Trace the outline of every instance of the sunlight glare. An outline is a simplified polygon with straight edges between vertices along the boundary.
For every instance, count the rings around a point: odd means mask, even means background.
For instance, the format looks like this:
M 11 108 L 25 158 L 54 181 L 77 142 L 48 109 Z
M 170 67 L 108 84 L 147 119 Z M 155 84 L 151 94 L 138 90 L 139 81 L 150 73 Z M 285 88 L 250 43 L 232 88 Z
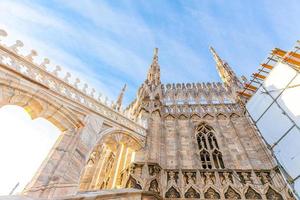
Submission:
M 58 128 L 43 118 L 39 118 L 32 120 L 27 112 L 22 107 L 8 105 L 0 108 L 0 155 L 1 159 L 0 178 L 0 195 L 7 195 L 19 181 L 20 184 L 15 193 L 21 192 L 26 185 L 31 179 L 38 168 L 46 157 L 49 151 L 57 139 L 60 132 Z

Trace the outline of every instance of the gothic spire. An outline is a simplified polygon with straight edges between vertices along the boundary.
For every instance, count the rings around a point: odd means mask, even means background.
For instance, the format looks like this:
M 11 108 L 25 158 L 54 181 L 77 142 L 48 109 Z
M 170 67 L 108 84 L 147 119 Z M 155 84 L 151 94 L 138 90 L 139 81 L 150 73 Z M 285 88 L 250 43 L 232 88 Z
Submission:
M 226 85 L 231 86 L 233 85 L 231 84 L 238 85 L 240 81 L 239 81 L 236 75 L 229 65 L 219 57 L 219 56 L 213 48 L 214 47 L 210 47 L 210 50 L 216 63 L 216 66 L 219 74 L 222 80 Z
M 156 48 L 155 47 L 154 52 L 152 63 L 148 72 L 146 83 L 150 84 L 159 85 L 161 83 L 160 80 L 160 67 L 158 63 L 158 48 Z
M 117 100 L 116 105 L 116 110 L 120 111 L 119 110 L 121 109 L 123 98 L 126 88 L 127 85 L 125 84 L 120 93 Z

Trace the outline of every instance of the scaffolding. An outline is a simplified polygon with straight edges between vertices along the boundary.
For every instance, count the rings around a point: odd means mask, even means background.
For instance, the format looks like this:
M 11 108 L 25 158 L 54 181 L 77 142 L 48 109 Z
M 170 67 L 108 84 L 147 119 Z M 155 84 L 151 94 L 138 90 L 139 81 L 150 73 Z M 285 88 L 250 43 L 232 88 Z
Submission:
M 295 85 L 296 80 L 300 79 L 300 41 L 297 42 L 293 49 L 289 52 L 276 48 L 271 51 L 265 62 L 261 64 L 257 72 L 252 74 L 250 81 L 245 83 L 242 91 L 238 92 L 240 99 L 246 103 L 246 111 L 253 122 L 258 128 L 261 136 L 272 153 L 288 184 L 298 198 L 299 198 L 300 188 L 300 168 L 295 172 L 286 161 L 288 159 L 282 160 L 277 157 L 280 155 L 288 155 L 288 152 L 283 152 L 286 150 L 281 148 L 284 143 L 284 140 L 291 141 L 291 137 L 295 137 L 295 131 L 297 131 L 297 137 L 300 137 L 300 124 L 291 113 L 283 104 L 282 98 L 288 89 L 295 89 L 300 86 L 300 83 Z M 283 87 L 271 89 L 265 85 L 265 83 L 273 69 L 279 65 L 283 64 L 294 70 L 296 72 L 290 78 L 286 85 Z M 286 120 L 287 121 L 286 129 L 277 136 L 279 137 L 269 136 L 276 133 L 265 131 L 273 129 L 266 126 L 283 126 Z M 277 118 L 272 119 L 268 119 L 277 109 L 277 117 L 281 114 L 280 118 L 285 120 L 276 122 Z M 256 104 L 264 104 L 258 112 L 257 108 L 252 106 Z M 290 158 L 291 161 L 299 155 L 300 157 L 300 152 L 299 149 L 297 154 Z M 294 148 L 295 152 L 300 148 L 297 146 L 292 146 L 288 148 Z M 300 166 L 300 159 L 296 158 L 297 166 Z M 295 188 L 295 184 L 297 184 L 297 188 Z M 280 75 L 285 77 L 285 74 Z M 274 121 L 272 123 L 265 123 Z M 292 175 L 289 174 L 293 171 Z M 263 128 L 264 126 L 268 128 Z

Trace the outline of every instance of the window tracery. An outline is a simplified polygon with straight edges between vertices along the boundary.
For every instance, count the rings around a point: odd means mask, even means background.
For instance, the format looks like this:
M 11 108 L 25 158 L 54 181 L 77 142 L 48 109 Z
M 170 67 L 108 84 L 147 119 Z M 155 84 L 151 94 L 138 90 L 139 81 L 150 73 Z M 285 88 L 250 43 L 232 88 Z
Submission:
M 196 135 L 198 147 L 200 152 L 200 156 L 201 164 L 203 169 L 210 169 L 215 168 L 219 169 L 220 168 L 225 168 L 225 166 L 222 157 L 222 153 L 220 152 L 218 143 L 214 133 L 214 130 L 209 126 L 205 124 L 201 124 L 197 129 L 197 137 Z

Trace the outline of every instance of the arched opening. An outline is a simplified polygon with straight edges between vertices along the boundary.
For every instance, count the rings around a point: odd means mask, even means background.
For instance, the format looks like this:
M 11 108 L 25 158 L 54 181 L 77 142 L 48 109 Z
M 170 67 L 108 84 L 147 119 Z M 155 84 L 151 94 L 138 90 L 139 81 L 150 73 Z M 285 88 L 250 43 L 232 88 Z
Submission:
M 215 133 L 213 128 L 204 123 L 201 123 L 196 129 L 196 136 L 199 150 L 201 165 L 203 169 L 210 169 L 214 168 L 218 169 L 221 168 L 225 168 L 224 161 L 223 163 L 222 153 L 220 152 L 219 147 Z
M 1 159 L 0 184 L 0 195 L 7 195 L 19 181 L 20 184 L 14 192 L 20 192 L 31 179 L 40 166 L 43 161 L 47 156 L 52 146 L 53 146 L 61 131 L 49 121 L 43 118 L 36 118 L 32 121 L 32 110 L 25 109 L 19 106 L 13 105 L 7 105 L 0 108 L 0 155 Z
M 113 130 L 107 133 L 103 133 L 103 138 L 98 142 L 96 146 L 91 153 L 86 165 L 80 181 L 80 191 L 99 190 L 106 189 L 123 188 L 128 186 L 128 180 L 130 183 L 131 188 L 133 184 L 135 187 L 138 183 L 134 184 L 130 178 L 131 163 L 133 163 L 135 156 L 135 152 L 141 147 L 139 142 L 136 139 L 121 131 Z

